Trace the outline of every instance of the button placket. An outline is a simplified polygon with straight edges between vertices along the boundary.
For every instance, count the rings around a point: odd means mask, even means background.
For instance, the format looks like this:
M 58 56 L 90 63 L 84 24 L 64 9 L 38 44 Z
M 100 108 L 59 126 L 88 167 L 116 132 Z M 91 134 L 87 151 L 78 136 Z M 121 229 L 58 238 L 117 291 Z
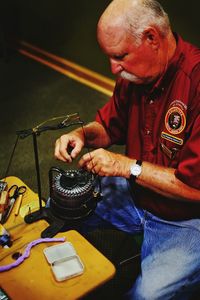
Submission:
M 145 122 L 144 126 L 145 130 L 144 129 L 143 150 L 143 158 L 146 159 L 150 157 L 148 156 L 152 156 L 152 152 L 154 148 L 152 139 L 152 135 L 154 122 L 156 115 L 154 101 L 155 100 L 151 99 L 147 101 L 146 102 L 144 108 L 145 108 L 144 113 L 144 122 Z

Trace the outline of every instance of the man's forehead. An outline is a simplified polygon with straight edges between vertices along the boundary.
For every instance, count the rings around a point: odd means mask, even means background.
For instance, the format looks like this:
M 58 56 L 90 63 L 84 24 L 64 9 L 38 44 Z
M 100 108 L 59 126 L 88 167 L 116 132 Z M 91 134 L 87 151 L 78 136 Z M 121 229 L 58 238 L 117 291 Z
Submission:
M 106 26 L 108 27 L 99 28 L 98 33 L 98 40 L 102 48 L 120 47 L 125 47 L 129 38 L 128 37 L 128 33 L 120 26 Z

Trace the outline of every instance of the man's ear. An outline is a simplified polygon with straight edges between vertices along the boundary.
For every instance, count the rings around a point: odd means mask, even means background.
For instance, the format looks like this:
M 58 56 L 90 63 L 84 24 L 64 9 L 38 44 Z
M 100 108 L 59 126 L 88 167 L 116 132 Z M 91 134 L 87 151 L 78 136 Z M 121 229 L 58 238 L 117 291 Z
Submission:
M 160 39 L 158 31 L 154 28 L 152 27 L 150 27 L 146 29 L 143 33 L 143 37 L 146 43 L 148 44 L 155 49 L 158 49 L 160 44 Z

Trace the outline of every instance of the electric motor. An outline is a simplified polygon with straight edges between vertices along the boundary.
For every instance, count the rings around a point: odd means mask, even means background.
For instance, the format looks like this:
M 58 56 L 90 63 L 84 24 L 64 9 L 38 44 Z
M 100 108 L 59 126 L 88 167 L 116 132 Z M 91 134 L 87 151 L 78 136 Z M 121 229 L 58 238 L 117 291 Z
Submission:
M 96 190 L 97 182 L 97 178 L 95 175 L 84 170 L 67 170 L 65 171 L 58 168 L 51 168 L 49 173 L 50 189 L 50 208 L 53 214 L 58 217 L 66 220 L 71 219 L 77 219 L 82 218 L 89 215 L 96 207 L 97 202 L 99 199 L 99 194 Z

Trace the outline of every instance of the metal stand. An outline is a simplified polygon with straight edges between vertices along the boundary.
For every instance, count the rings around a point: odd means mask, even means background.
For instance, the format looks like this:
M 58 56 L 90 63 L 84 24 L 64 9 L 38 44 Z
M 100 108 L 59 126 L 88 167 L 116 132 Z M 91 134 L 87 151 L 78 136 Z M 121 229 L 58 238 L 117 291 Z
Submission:
M 34 153 L 35 160 L 35 164 L 37 179 L 37 184 L 39 203 L 39 210 L 38 210 L 27 215 L 26 215 L 24 219 L 26 223 L 31 224 L 31 223 L 44 219 L 49 223 L 52 224 L 41 233 L 41 238 L 52 237 L 58 233 L 62 228 L 65 224 L 65 221 L 64 221 L 53 216 L 49 208 L 43 207 L 42 206 L 41 184 L 40 175 L 39 160 L 38 155 L 37 138 L 37 133 L 33 131 L 32 135 L 33 139 Z
M 41 238 L 51 237 L 55 236 L 58 232 L 62 231 L 63 227 L 66 226 L 66 221 L 56 217 L 52 213 L 49 207 L 42 207 L 41 185 L 40 174 L 39 161 L 38 154 L 37 137 L 41 132 L 49 130 L 53 130 L 60 129 L 71 126 L 72 125 L 83 125 L 83 122 L 82 122 L 77 114 L 73 114 L 66 117 L 68 118 L 63 121 L 56 126 L 47 126 L 45 127 L 39 126 L 32 129 L 24 130 L 17 132 L 17 135 L 22 139 L 30 135 L 32 135 L 33 139 L 34 155 L 35 159 L 35 164 L 37 180 L 37 184 L 39 203 L 39 210 L 38 210 L 27 215 L 26 215 L 24 219 L 26 223 L 30 224 L 32 223 L 43 219 L 47 221 L 50 225 L 50 226 L 45 229 L 41 234 Z M 68 119 L 72 117 L 73 118 L 72 122 L 68 124 L 67 123 Z M 70 221 L 68 225 L 70 228 Z

